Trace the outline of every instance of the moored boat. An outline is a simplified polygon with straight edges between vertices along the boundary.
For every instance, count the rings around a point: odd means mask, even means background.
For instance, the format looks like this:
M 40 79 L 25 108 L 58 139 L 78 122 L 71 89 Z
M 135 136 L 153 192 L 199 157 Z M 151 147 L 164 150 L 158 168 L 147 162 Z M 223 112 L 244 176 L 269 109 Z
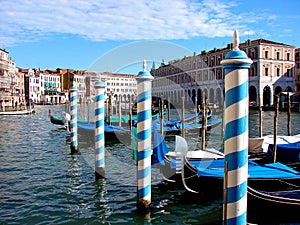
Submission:
M 31 114 L 35 113 L 35 109 L 33 108 L 29 109 L 19 110 L 6 111 L 2 111 L 1 110 L 0 115 L 24 115 Z
M 71 117 L 70 114 L 69 114 L 65 112 L 61 113 L 64 115 L 61 117 L 57 117 L 52 115 L 52 112 L 50 108 L 49 110 L 49 114 L 50 122 L 57 125 L 62 125 L 66 127 L 69 126 L 70 121 Z M 79 117 L 78 122 L 79 123 L 88 123 L 88 121 L 84 119 L 80 119 Z
M 268 223 L 272 222 L 281 223 L 279 222 L 291 223 L 300 221 L 300 213 L 299 215 L 300 207 L 300 191 L 299 186 L 297 186 L 286 184 L 284 188 L 282 186 L 285 184 L 280 184 L 282 190 L 271 191 L 267 191 L 263 190 L 263 187 L 255 189 L 248 185 L 247 192 L 247 197 L 248 201 L 247 203 L 248 207 L 247 213 L 249 222 L 255 223 L 268 222 Z
M 202 161 L 191 161 L 186 158 L 188 157 L 183 157 L 181 174 L 182 176 L 182 181 L 186 189 L 194 193 L 205 193 L 209 195 L 222 196 L 223 192 L 223 186 L 224 170 L 225 160 L 223 159 L 212 160 Z M 282 190 L 280 184 L 288 183 L 292 185 L 300 186 L 300 173 L 293 169 L 281 163 L 272 163 L 261 165 L 249 160 L 248 163 L 248 185 L 254 188 L 259 188 L 263 186 L 265 191 L 271 191 Z
M 104 125 L 104 133 L 105 141 L 108 142 L 126 142 L 130 141 L 130 131 L 126 130 L 125 128 L 121 126 L 117 126 L 109 125 L 106 123 Z M 95 124 L 93 123 L 88 124 L 86 123 L 78 123 L 77 125 L 78 129 L 78 133 L 84 138 L 94 140 L 95 136 Z
M 182 123 L 178 122 L 174 122 L 164 121 L 164 125 L 163 130 L 166 135 L 177 135 L 181 134 L 182 130 Z M 190 132 L 199 132 L 202 128 L 202 123 L 193 124 L 185 123 L 184 126 L 185 131 Z M 222 119 L 220 118 L 216 119 L 212 119 L 208 121 L 206 125 L 207 129 L 208 130 L 221 124 L 222 123 Z M 158 119 L 152 121 L 152 130 L 155 131 L 160 131 L 160 120 Z

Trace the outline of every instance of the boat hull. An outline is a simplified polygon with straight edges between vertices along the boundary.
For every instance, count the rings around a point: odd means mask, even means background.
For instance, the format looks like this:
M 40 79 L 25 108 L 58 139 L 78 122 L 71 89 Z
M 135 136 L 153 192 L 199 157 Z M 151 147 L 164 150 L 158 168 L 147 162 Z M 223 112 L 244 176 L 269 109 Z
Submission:
M 35 113 L 35 110 L 33 109 L 27 109 L 29 110 L 24 110 L 8 111 L 2 111 L 1 110 L 0 115 L 26 115 Z

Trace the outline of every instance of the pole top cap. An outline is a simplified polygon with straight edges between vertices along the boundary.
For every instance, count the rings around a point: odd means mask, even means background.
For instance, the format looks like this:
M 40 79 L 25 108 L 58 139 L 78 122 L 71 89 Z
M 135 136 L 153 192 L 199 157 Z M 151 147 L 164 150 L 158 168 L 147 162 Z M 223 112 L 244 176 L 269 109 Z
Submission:
M 96 81 L 94 86 L 96 89 L 101 88 L 105 88 L 105 82 L 100 81 Z
M 252 60 L 249 58 L 245 52 L 239 49 L 239 42 L 240 42 L 239 38 L 239 34 L 237 30 L 235 30 L 233 34 L 233 43 L 232 41 L 233 46 L 233 50 L 229 51 L 221 62 L 222 65 L 229 64 L 249 64 L 249 67 L 251 63 L 252 65 Z
M 136 78 L 140 78 L 153 79 L 153 77 L 150 73 L 150 72 L 146 70 L 147 63 L 145 59 L 144 59 L 142 63 L 142 68 L 143 70 L 139 72 Z

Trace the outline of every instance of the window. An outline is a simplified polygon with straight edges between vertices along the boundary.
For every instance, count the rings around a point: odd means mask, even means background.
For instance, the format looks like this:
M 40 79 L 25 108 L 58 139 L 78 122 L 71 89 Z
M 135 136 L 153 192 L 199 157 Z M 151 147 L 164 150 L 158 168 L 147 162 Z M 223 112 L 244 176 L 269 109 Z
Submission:
M 277 52 L 277 60 L 280 60 L 280 52 Z
M 268 76 L 268 69 L 270 68 L 265 68 L 265 76 Z
M 290 59 L 290 54 L 291 53 L 287 52 L 287 61 L 291 60 Z
M 280 76 L 280 68 L 278 66 L 277 71 L 277 76 Z
M 268 58 L 268 51 L 265 51 L 265 58 Z
M 287 77 L 290 77 L 290 71 L 291 73 L 290 69 L 287 69 L 287 74 L 286 72 Z
M 251 67 L 250 72 L 250 76 L 255 76 L 255 68 L 253 67 Z

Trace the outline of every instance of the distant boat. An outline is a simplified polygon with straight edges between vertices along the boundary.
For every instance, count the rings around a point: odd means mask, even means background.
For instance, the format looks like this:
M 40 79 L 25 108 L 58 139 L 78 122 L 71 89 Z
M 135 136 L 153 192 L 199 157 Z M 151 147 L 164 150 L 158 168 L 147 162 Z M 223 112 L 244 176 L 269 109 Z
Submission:
M 164 121 L 164 125 L 163 129 L 166 135 L 177 135 L 181 134 L 182 128 L 182 123 L 180 122 L 174 122 Z M 202 130 L 202 123 L 196 123 L 198 124 L 191 123 L 193 124 L 187 123 L 185 123 L 184 126 L 185 130 L 188 131 L 192 132 L 199 131 L 201 128 Z M 216 119 L 212 119 L 207 122 L 207 129 L 210 130 L 210 129 L 219 125 L 222 123 L 222 119 L 220 118 Z M 152 121 L 152 130 L 155 131 L 160 131 L 160 120 L 158 119 Z
M 130 119 L 130 115 L 121 115 L 121 123 L 129 124 Z M 117 115 L 111 115 L 110 118 L 110 122 L 113 123 L 118 123 L 119 121 L 119 116 Z M 157 112 L 153 114 L 152 115 L 152 119 L 156 119 L 159 118 L 159 113 Z M 137 115 L 132 115 L 131 121 L 132 119 L 132 121 L 137 120 Z M 163 113 L 165 115 L 167 113 L 166 109 Z M 108 116 L 105 117 L 106 121 L 108 121 Z
M 201 112 L 196 112 L 198 113 L 193 113 L 189 114 L 184 118 L 184 122 L 188 123 L 193 122 L 195 122 L 196 118 L 199 122 L 200 120 L 201 122 L 203 117 Z M 212 117 L 212 111 L 208 111 L 207 115 L 205 116 L 207 116 L 207 120 L 210 120 Z M 182 122 L 182 118 L 178 118 L 177 120 L 173 120 L 170 122 L 180 122 L 178 123 Z
M 130 141 L 130 131 L 127 130 L 121 126 L 117 126 L 109 125 L 106 123 L 104 125 L 104 133 L 105 141 L 108 142 L 116 142 L 126 141 L 124 142 Z M 95 124 L 93 123 L 88 124 L 84 123 L 78 123 L 77 125 L 79 135 L 80 133 L 83 138 L 94 140 L 95 136 Z
M 31 114 L 35 113 L 35 109 L 31 108 L 33 109 L 16 110 L 14 111 L 2 111 L 1 110 L 0 115 L 24 115 Z
M 70 114 L 69 114 L 65 112 L 63 112 L 63 117 L 57 117 L 52 115 L 52 112 L 50 108 L 49 110 L 49 114 L 50 122 L 57 125 L 69 126 L 69 124 L 71 117 L 70 119 Z M 88 121 L 84 119 L 80 119 L 79 117 L 78 122 L 79 123 L 88 123 Z

